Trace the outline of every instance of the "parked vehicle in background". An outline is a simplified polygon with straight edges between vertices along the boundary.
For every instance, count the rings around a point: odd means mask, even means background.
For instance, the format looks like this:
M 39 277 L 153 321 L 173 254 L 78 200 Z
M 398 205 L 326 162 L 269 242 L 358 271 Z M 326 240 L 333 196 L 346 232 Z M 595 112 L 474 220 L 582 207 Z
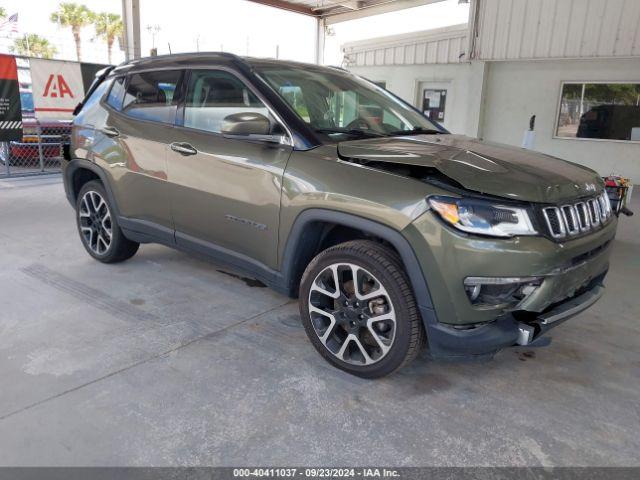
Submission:
M 581 138 L 586 138 L 634 141 L 640 141 L 640 106 L 634 105 L 626 105 L 604 104 L 592 108 L 586 112 L 581 117 L 577 132 L 576 137 Z
M 37 167 L 41 162 L 45 165 L 49 165 L 53 162 L 59 162 L 63 155 L 64 148 L 69 145 L 71 130 L 71 120 L 37 120 L 36 117 L 23 116 L 23 133 L 21 141 L 0 142 L 0 163 L 23 167 Z
M 63 155 L 64 148 L 69 146 L 71 130 L 71 119 L 66 120 L 52 119 L 37 119 L 35 113 L 34 102 L 28 64 L 24 58 L 18 58 L 18 70 L 20 82 L 20 95 L 22 115 L 23 133 L 21 141 L 0 142 L 0 164 L 13 166 L 30 170 L 58 165 Z
M 228 54 L 180 54 L 139 60 L 101 72 L 78 110 L 73 126 L 71 148 L 62 168 L 66 194 L 75 211 L 79 237 L 89 255 L 104 263 L 122 262 L 135 254 L 140 243 L 155 242 L 206 255 L 299 300 L 301 320 L 312 344 L 329 363 L 352 374 L 373 379 L 390 373 L 413 361 L 425 342 L 432 358 L 489 356 L 510 345 L 528 345 L 555 326 L 585 310 L 601 297 L 617 223 L 601 178 L 590 169 L 532 151 L 488 143 L 451 133 L 384 89 L 341 69 L 272 60 L 244 59 Z

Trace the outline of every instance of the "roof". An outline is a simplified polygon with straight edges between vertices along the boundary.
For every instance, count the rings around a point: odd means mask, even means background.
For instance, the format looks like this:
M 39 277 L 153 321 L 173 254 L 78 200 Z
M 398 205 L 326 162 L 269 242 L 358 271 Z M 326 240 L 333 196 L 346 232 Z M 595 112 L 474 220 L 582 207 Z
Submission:
M 127 72 L 135 72 L 149 69 L 184 68 L 197 66 L 226 65 L 239 65 L 247 67 L 286 66 L 320 70 L 330 68 L 335 70 L 337 67 L 327 67 L 307 63 L 263 58 L 243 57 L 233 54 L 225 52 L 192 52 L 190 53 L 181 53 L 142 58 L 123 63 L 119 65 L 114 69 L 112 74 L 121 74 Z
M 324 19 L 329 23 L 335 23 L 373 15 L 425 5 L 431 3 L 436 3 L 445 0 L 248 0 L 252 2 L 270 6 L 276 8 Z

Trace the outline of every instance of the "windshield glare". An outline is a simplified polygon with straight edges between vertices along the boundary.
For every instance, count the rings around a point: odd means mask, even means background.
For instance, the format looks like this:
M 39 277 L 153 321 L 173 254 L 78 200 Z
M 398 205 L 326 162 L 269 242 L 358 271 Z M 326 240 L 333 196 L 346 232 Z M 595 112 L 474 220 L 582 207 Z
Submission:
M 383 136 L 405 132 L 426 130 L 445 133 L 444 129 L 426 118 L 378 86 L 345 72 L 312 69 L 306 70 L 295 68 L 278 66 L 273 68 L 265 67 L 258 72 L 267 83 L 278 92 L 300 117 L 315 130 L 331 137 L 358 134 L 374 136 Z

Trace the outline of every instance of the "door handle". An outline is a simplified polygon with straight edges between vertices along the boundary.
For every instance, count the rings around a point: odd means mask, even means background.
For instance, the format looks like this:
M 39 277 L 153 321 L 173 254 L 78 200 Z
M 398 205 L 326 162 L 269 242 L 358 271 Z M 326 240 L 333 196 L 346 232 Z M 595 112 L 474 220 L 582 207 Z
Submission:
M 178 142 L 174 142 L 170 144 L 170 148 L 174 151 L 184 156 L 194 155 L 198 153 L 197 149 L 191 145 L 187 143 Z
M 120 133 L 115 127 L 107 126 L 106 126 L 101 129 L 101 132 L 110 137 L 118 137 Z

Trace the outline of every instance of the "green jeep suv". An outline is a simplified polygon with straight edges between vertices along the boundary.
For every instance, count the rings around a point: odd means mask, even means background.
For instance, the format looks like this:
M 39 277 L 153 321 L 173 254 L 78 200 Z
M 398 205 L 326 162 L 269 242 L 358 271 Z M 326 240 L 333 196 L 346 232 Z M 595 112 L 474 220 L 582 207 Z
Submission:
M 506 346 L 530 344 L 551 328 L 586 309 L 601 296 L 617 222 L 600 178 L 593 170 L 549 156 L 451 134 L 400 99 L 372 83 L 340 69 L 271 60 L 242 58 L 220 52 L 174 55 L 137 60 L 100 72 L 76 113 L 71 143 L 63 169 L 67 197 L 76 210 L 77 226 L 84 247 L 91 256 L 104 263 L 123 261 L 135 254 L 140 243 L 155 242 L 207 256 L 299 300 L 301 318 L 311 343 L 328 362 L 354 375 L 371 378 L 389 374 L 413 360 L 424 345 L 433 358 L 490 356 Z

